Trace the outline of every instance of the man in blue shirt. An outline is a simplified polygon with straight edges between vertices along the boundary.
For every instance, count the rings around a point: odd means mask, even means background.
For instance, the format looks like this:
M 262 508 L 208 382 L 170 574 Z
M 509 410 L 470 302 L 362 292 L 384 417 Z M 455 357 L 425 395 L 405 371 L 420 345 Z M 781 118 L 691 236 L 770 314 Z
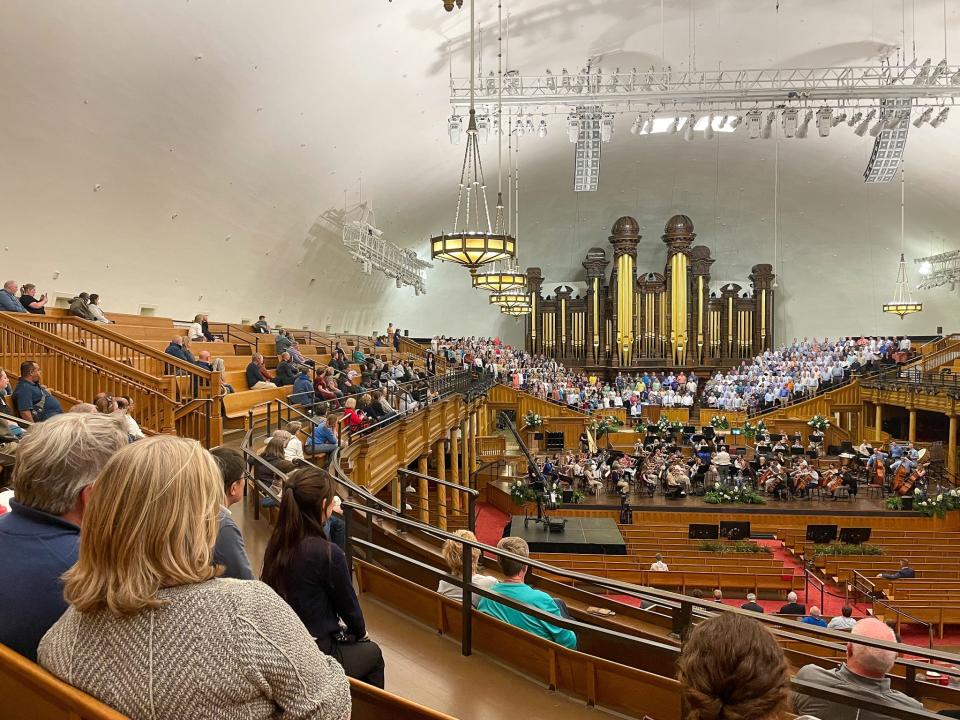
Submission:
M 17 312 L 26 313 L 27 311 L 16 296 L 18 289 L 18 284 L 12 280 L 7 280 L 0 292 L 0 312 Z
M 31 428 L 20 442 L 12 481 L 15 493 L 10 512 L 0 517 L 0 555 L 3 559 L 4 580 L 0 585 L 0 642 L 35 662 L 39 640 L 67 608 L 60 576 L 77 561 L 81 520 L 97 475 L 113 454 L 128 445 L 127 432 L 122 418 L 116 414 L 62 414 Z
M 498 561 L 505 576 L 505 580 L 492 586 L 491 591 L 516 601 L 560 617 L 564 616 L 556 601 L 549 595 L 525 584 L 524 580 L 527 570 L 527 565 L 519 560 L 501 556 Z M 570 631 L 482 596 L 478 602 L 478 609 L 504 622 L 572 649 L 576 649 L 577 643 L 576 635 Z M 524 539 L 511 536 L 500 540 L 496 548 L 523 557 L 529 557 L 529 547 Z
M 17 385 L 12 395 L 12 401 L 18 414 L 24 419 L 34 422 L 42 422 L 55 415 L 60 415 L 63 411 L 58 400 L 45 388 L 40 384 L 41 372 L 39 364 L 33 361 L 26 361 L 21 364 L 20 375 Z
M 828 623 L 822 618 L 820 609 L 816 606 L 810 606 L 809 615 L 804 617 L 799 621 L 803 623 L 823 627 L 827 627 Z
M 230 506 L 243 500 L 246 466 L 242 455 L 236 449 L 220 447 L 210 451 L 217 462 L 223 477 L 225 502 L 220 511 L 218 532 L 214 547 L 213 563 L 224 566 L 223 577 L 244 580 L 255 580 L 247 555 L 242 535 L 229 510 Z

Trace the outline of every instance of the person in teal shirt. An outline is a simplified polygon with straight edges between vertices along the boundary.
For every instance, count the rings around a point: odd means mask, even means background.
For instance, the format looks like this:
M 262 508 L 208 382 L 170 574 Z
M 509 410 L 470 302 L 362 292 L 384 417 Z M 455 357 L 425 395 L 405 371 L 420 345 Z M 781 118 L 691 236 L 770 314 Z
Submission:
M 506 580 L 492 586 L 490 591 L 561 617 L 562 613 L 556 601 L 549 595 L 525 584 L 524 579 L 527 569 L 527 565 L 511 558 L 499 557 L 499 563 Z M 577 643 L 576 635 L 571 631 L 551 624 L 545 621 L 482 596 L 477 605 L 479 610 L 509 624 L 572 649 L 576 649 Z M 507 537 L 500 540 L 496 548 L 523 557 L 529 557 L 529 547 L 524 539 L 517 537 Z

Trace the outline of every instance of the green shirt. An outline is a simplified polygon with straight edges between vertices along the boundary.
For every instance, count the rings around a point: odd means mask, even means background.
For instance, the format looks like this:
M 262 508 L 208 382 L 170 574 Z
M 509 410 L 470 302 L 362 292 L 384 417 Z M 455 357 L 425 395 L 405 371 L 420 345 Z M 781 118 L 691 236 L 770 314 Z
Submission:
M 479 610 L 514 626 L 572 649 L 576 649 L 576 635 L 570 630 L 558 627 L 532 616 L 486 598 L 481 597 L 477 606 Z M 510 583 L 503 582 L 493 585 L 491 591 L 555 615 L 560 616 L 559 608 L 550 596 L 523 583 Z

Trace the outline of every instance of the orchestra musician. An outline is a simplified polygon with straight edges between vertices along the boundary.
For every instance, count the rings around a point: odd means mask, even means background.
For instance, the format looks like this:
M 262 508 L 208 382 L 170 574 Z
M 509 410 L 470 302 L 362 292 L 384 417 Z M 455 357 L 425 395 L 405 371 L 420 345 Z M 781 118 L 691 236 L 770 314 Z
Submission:
M 790 473 L 790 491 L 792 495 L 809 498 L 811 489 L 817 486 L 819 482 L 819 475 L 815 469 L 803 458 L 793 469 Z
M 667 482 L 668 494 L 674 497 L 678 497 L 685 493 L 689 493 L 691 489 L 691 483 L 688 469 L 683 463 L 681 458 L 674 457 L 669 466 L 667 473 Z

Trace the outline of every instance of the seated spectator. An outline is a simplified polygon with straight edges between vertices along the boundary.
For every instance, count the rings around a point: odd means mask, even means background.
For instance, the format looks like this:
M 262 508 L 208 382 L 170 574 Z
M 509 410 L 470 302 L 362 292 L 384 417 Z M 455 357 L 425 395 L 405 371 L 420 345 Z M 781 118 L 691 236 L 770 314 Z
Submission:
M 335 493 L 332 479 L 324 470 L 303 467 L 290 475 L 283 495 L 278 518 L 264 555 L 262 579 L 290 604 L 316 642 L 317 648 L 339 660 L 347 675 L 381 688 L 384 684 L 384 662 L 380 648 L 368 638 L 361 609 L 353 587 L 350 567 L 342 550 L 325 536 L 323 525 L 333 512 Z
M 263 583 L 218 579 L 213 557 L 223 493 L 223 478 L 214 459 L 196 441 L 160 435 L 124 448 L 105 466 L 85 517 L 78 562 L 64 575 L 64 594 L 71 607 L 44 637 L 38 653 L 43 667 L 127 716 L 156 718 L 215 717 L 273 718 L 282 715 L 310 718 L 348 718 L 351 706 L 348 683 L 336 661 L 322 654 L 290 608 Z M 192 647 L 216 648 L 216 652 L 183 652 L 186 632 Z M 145 662 L 131 662 L 131 658 L 143 654 Z
M 230 507 L 243 500 L 246 471 L 246 464 L 241 453 L 231 448 L 219 447 L 209 451 L 216 461 L 223 480 L 224 502 L 219 511 L 218 531 L 213 550 L 213 563 L 225 567 L 221 577 L 253 581 L 254 577 L 245 548 L 243 537 L 230 512 Z
M 68 412 L 71 414 L 97 414 L 99 411 L 96 405 L 91 403 L 78 403 L 73 405 Z
M 294 344 L 294 340 L 287 332 L 287 331 L 281 328 L 278 332 L 275 342 L 275 351 L 278 356 L 281 355 L 289 349 Z
M 254 463 L 254 477 L 263 484 L 269 486 L 277 496 L 284 492 L 283 477 L 270 467 L 275 469 L 284 475 L 294 469 L 294 464 L 284 457 L 286 446 L 292 437 L 286 430 L 276 430 L 268 440 L 260 456 L 266 463 Z
M 723 603 L 723 595 L 721 589 L 718 588 L 713 591 L 713 599 L 715 603 Z
M 3 414 L 16 417 L 17 413 L 7 402 L 6 398 L 11 395 L 10 384 L 9 379 L 4 368 L 0 367 L 0 415 Z M 8 435 L 13 437 L 6 442 L 16 442 L 23 434 L 23 429 L 17 424 L 13 422 L 5 420 L 0 416 L 0 428 Z
M 81 522 L 91 496 L 94 480 L 111 456 L 127 445 L 127 433 L 117 417 L 98 415 L 66 414 L 30 428 L 20 442 L 12 483 L 15 495 L 10 512 L 0 516 L 0 550 L 5 580 L 0 586 L 0 642 L 35 662 L 40 639 L 67 608 L 60 577 L 76 561 Z
M 261 389 L 275 388 L 278 386 L 272 382 L 270 374 L 265 369 L 263 355 L 259 353 L 255 353 L 252 357 L 251 361 L 247 366 L 245 370 L 247 386 L 250 390 Z
M 199 368 L 212 372 L 213 368 L 211 361 L 211 354 L 208 350 L 203 350 L 198 353 L 195 363 Z
M 296 464 L 296 463 L 304 461 L 303 445 L 298 435 L 303 425 L 298 421 L 292 421 L 287 423 L 285 430 L 290 434 L 290 438 L 284 448 L 283 458 Z
M 909 561 L 906 559 L 900 559 L 900 569 L 890 573 L 881 573 L 876 576 L 890 580 L 905 579 L 910 579 L 915 578 L 916 575 L 914 570 L 909 565 Z
M 308 408 L 313 406 L 315 402 L 315 398 L 314 383 L 311 370 L 306 367 L 301 367 L 293 382 L 293 391 L 288 399 L 289 403 L 307 406 Z
M 381 417 L 385 419 L 389 418 L 397 414 L 397 412 L 390 404 L 385 394 L 382 390 L 375 390 L 372 394 L 372 404 L 379 407 L 381 412 Z
M 751 592 L 746 595 L 747 602 L 741 605 L 740 608 L 742 609 L 760 613 L 764 613 L 763 607 L 756 602 L 756 594 Z
M 366 418 L 356 410 L 357 402 L 356 397 L 350 397 L 345 400 L 344 405 L 343 426 L 350 432 L 358 430 L 367 424 Z
M 722 612 L 694 626 L 687 639 L 677 662 L 677 678 L 680 684 L 681 704 L 685 709 L 684 720 L 778 720 L 789 707 L 790 691 L 789 668 L 782 648 L 770 632 L 754 619 L 733 613 Z
M 98 395 L 95 400 L 94 404 L 98 412 L 104 414 L 112 414 L 117 412 L 118 406 L 115 400 L 112 396 L 103 393 Z
M 205 314 L 198 316 L 201 317 L 201 330 L 206 341 L 211 342 L 221 341 L 222 337 L 214 335 L 210 330 L 208 316 Z
M 561 609 L 550 595 L 526 585 L 523 581 L 527 571 L 527 565 L 521 561 L 509 557 L 501 556 L 497 560 L 506 579 L 492 586 L 491 591 L 555 615 L 562 617 Z M 576 649 L 577 643 L 576 635 L 571 631 L 551 624 L 545 621 L 486 598 L 481 598 L 478 603 L 478 609 L 509 624 L 572 649 Z M 529 557 L 529 547 L 524 539 L 514 536 L 509 536 L 500 540 L 497 545 L 498 549 L 524 558 Z
M 179 335 L 172 338 L 170 343 L 165 350 L 165 353 L 183 361 L 188 362 L 187 357 L 183 350 L 184 337 Z
M 187 335 L 191 340 L 203 342 L 207 339 L 204 334 L 202 325 L 204 316 L 201 314 L 197 314 L 194 319 L 189 328 Z
M 828 627 L 827 622 L 822 618 L 820 609 L 816 606 L 811 606 L 808 615 L 804 617 L 799 621 L 803 623 L 823 627 Z
M 655 557 L 655 561 L 650 566 L 650 570 L 653 571 L 664 572 L 669 571 L 669 567 L 663 560 L 662 554 L 657 553 Z
M 33 422 L 42 422 L 63 412 L 62 407 L 56 397 L 49 392 L 41 383 L 41 370 L 39 364 L 33 361 L 26 361 L 21 364 L 19 380 L 11 399 L 20 417 Z
M 18 285 L 15 281 L 9 280 L 4 283 L 3 289 L 0 292 L 0 312 L 9 312 L 26 313 L 27 311 L 17 297 Z
M 442 553 L 451 575 L 457 578 L 462 578 L 463 570 L 463 545 L 449 538 L 443 542 Z M 499 581 L 496 577 L 479 574 L 478 569 L 481 551 L 475 547 L 472 551 L 472 582 L 478 586 L 489 590 Z M 437 592 L 442 595 L 460 601 L 463 591 L 461 587 L 441 578 L 438 585 Z M 459 537 L 477 543 L 477 537 L 470 530 L 457 530 L 454 534 Z M 477 606 L 480 599 L 479 595 L 473 594 L 472 599 L 472 605 Z
M 138 423 L 130 413 L 133 407 L 133 402 L 131 398 L 127 396 L 122 396 L 115 399 L 118 412 L 122 415 L 130 440 L 134 441 L 145 438 L 145 436 Z
M 314 360 L 308 359 L 301 353 L 299 344 L 294 339 L 286 350 L 290 355 L 291 359 L 295 365 L 304 366 L 308 366 L 312 368 L 316 368 L 316 363 Z M 283 352 L 278 350 L 278 354 Z
M 284 352 L 279 358 L 279 362 L 276 369 L 275 378 L 276 385 L 280 386 L 293 385 L 298 373 L 297 369 L 291 361 L 290 353 Z
M 271 333 L 271 329 L 264 315 L 260 315 L 257 322 L 252 325 L 252 330 L 254 333 L 269 334 Z
M 82 292 L 72 299 L 69 307 L 68 314 L 73 316 L 92 321 L 98 320 L 89 307 L 89 297 L 87 293 Z
M 842 609 L 842 615 L 833 617 L 827 625 L 828 629 L 839 630 L 850 630 L 855 626 L 857 621 L 852 618 L 853 607 L 849 606 L 844 606 Z
M 317 375 L 314 384 L 314 388 L 319 398 L 326 400 L 333 400 L 343 396 L 342 392 L 337 385 L 334 375 L 335 370 L 331 367 L 326 367 L 321 374 Z
M 196 364 L 196 359 L 191 348 L 192 341 L 189 336 L 183 336 L 181 342 L 181 350 L 186 361 L 191 364 Z
M 36 287 L 33 283 L 25 283 L 21 289 L 20 302 L 22 306 L 28 313 L 39 314 L 45 314 L 45 307 L 48 302 L 48 298 L 45 292 L 39 298 L 35 297 Z M 2 306 L 0 306 L 0 310 L 3 310 Z
M 88 309 L 94 317 L 96 322 L 107 323 L 111 322 L 105 315 L 99 305 L 99 294 L 90 294 L 89 297 Z
M 816 665 L 806 665 L 795 674 L 796 679 L 832 689 L 863 696 L 898 707 L 919 710 L 923 708 L 922 703 L 892 688 L 890 681 L 886 676 L 893 668 L 897 655 L 896 651 L 863 646 L 852 639 L 846 646 L 846 662 L 835 668 L 823 668 Z M 889 720 L 889 716 L 879 713 L 864 711 L 852 705 L 839 704 L 829 700 L 796 693 L 794 697 L 794 706 L 797 713 L 808 713 L 827 720 Z M 852 638 L 865 638 L 893 643 L 895 639 L 894 632 L 878 619 L 871 617 L 859 620 L 851 630 Z
M 337 428 L 337 415 L 330 414 L 315 423 L 312 433 L 307 443 L 307 447 L 312 453 L 332 453 L 338 446 L 338 440 L 336 432 Z
M 366 362 L 366 356 L 359 347 L 354 349 L 352 355 L 352 359 L 354 363 L 363 364 Z
M 212 371 L 220 374 L 221 382 L 221 386 L 226 394 L 231 394 L 235 392 L 234 387 L 225 381 L 225 361 L 221 358 L 215 358 L 212 363 Z
M 797 594 L 792 591 L 787 594 L 787 603 L 782 606 L 779 611 L 779 614 L 799 615 L 806 615 L 806 606 L 797 602 Z

